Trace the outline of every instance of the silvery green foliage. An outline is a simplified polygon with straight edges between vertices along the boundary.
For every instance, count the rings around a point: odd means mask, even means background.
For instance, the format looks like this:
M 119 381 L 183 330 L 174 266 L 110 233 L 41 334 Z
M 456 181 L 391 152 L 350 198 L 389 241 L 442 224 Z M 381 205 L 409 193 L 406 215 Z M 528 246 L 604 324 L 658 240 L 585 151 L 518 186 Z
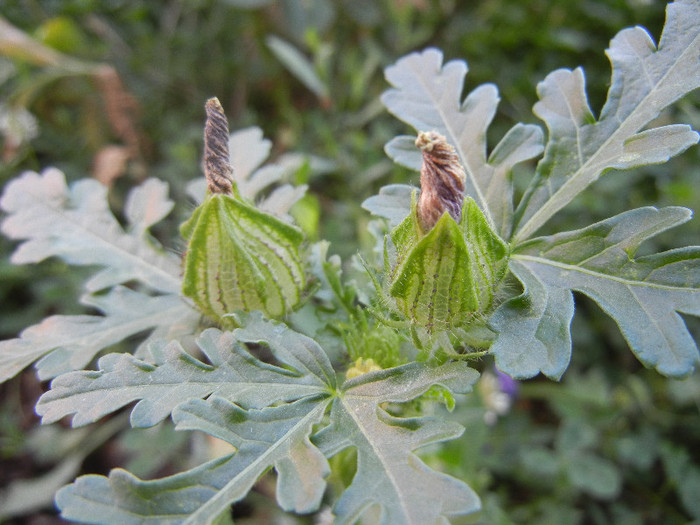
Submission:
M 533 239 L 534 233 L 604 172 L 663 162 L 698 142 L 698 134 L 686 125 L 646 126 L 673 102 L 700 85 L 700 34 L 697 29 L 700 18 L 700 4 L 693 0 L 681 0 L 669 5 L 666 24 L 658 49 L 644 28 L 623 29 L 612 41 L 607 53 L 612 63 L 611 87 L 600 117 L 596 119 L 588 106 L 582 70 L 556 70 L 537 86 L 540 99 L 533 111 L 546 123 L 549 133 L 534 178 L 515 211 L 510 173 L 514 164 L 541 154 L 543 132 L 535 125 L 515 125 L 487 157 L 485 135 L 499 100 L 495 86 L 481 85 L 460 100 L 467 68 L 463 61 L 443 62 L 442 53 L 434 49 L 408 55 L 386 70 L 386 78 L 393 86 L 382 98 L 389 111 L 418 131 L 437 130 L 455 147 L 467 172 L 466 193 L 476 201 L 493 227 L 511 244 L 510 271 L 523 283 L 523 294 L 502 303 L 488 322 L 497 335 L 491 350 L 499 368 L 516 378 L 532 377 L 540 372 L 557 380 L 568 367 L 571 349 L 570 323 L 574 312 L 572 290 L 586 294 L 616 321 L 630 346 L 642 363 L 672 377 L 690 374 L 698 359 L 698 348 L 678 312 L 700 316 L 700 247 L 690 247 L 634 259 L 641 242 L 692 217 L 689 210 L 675 208 L 634 210 L 579 230 Z M 409 212 L 411 188 L 404 185 L 391 185 L 363 204 L 368 210 L 396 224 Z M 386 151 L 398 163 L 418 170 L 421 156 L 411 145 L 411 137 L 401 136 L 388 143 Z
M 100 350 L 149 329 L 153 338 L 175 338 L 194 330 L 198 315 L 179 298 L 180 266 L 178 257 L 163 250 L 148 234 L 148 229 L 171 211 L 173 204 L 167 197 L 167 184 L 151 178 L 130 192 L 125 205 L 126 228 L 122 227 L 110 210 L 107 201 L 107 188 L 95 180 L 83 179 L 68 187 L 63 173 L 51 167 L 41 174 L 28 172 L 7 184 L 0 205 L 7 214 L 2 223 L 2 230 L 8 237 L 22 241 L 10 258 L 16 264 L 34 263 L 55 255 L 71 264 L 96 266 L 101 269 L 85 284 L 87 292 L 81 302 L 102 311 L 103 315 L 53 316 L 27 329 L 16 339 L 0 342 L 0 380 L 6 380 L 36 360 L 39 377 L 46 380 L 63 372 L 83 368 Z M 127 282 L 137 282 L 143 287 L 136 291 L 119 286 Z
M 73 413 L 73 425 L 85 425 L 138 399 L 130 415 L 133 427 L 153 426 L 170 413 L 178 429 L 203 431 L 235 445 L 235 453 L 162 480 L 143 481 L 119 468 L 107 476 L 83 476 L 57 494 L 57 503 L 65 518 L 88 523 L 210 523 L 248 492 L 255 481 L 271 466 L 277 471 L 277 500 L 282 509 L 305 513 L 318 508 L 329 470 L 327 460 L 348 446 L 358 448 L 358 469 L 354 480 L 334 507 L 337 523 L 354 523 L 372 504 L 381 506 L 384 523 L 434 523 L 450 515 L 472 512 L 479 508 L 479 499 L 465 483 L 428 468 L 413 452 L 417 448 L 461 435 L 463 427 L 437 418 L 402 418 L 389 415 L 382 406 L 386 403 L 408 402 L 437 384 L 456 393 L 468 393 L 479 374 L 464 363 L 455 362 L 432 368 L 416 363 L 364 375 L 338 386 L 334 370 L 322 348 L 311 339 L 256 314 L 244 321 L 244 327 L 229 333 L 210 328 L 201 334 L 197 343 L 207 362 L 195 358 L 174 342 L 166 346 L 152 345 L 150 361 L 140 360 L 126 354 L 110 354 L 99 360 L 99 370 L 71 372 L 53 380 L 51 389 L 38 401 L 37 410 L 47 423 Z M 244 343 L 264 344 L 284 367 L 272 366 L 253 357 Z M 330 419 L 315 430 L 330 407 Z
M 124 227 L 107 207 L 107 189 L 90 179 L 67 186 L 63 174 L 52 168 L 42 174 L 28 173 L 7 184 L 0 206 L 6 214 L 1 231 L 21 242 L 11 260 L 21 265 L 56 256 L 71 264 L 99 267 L 87 283 L 83 303 L 100 311 L 101 315 L 53 316 L 24 331 L 19 338 L 0 343 L 0 380 L 8 379 L 36 360 L 41 379 L 55 378 L 35 408 L 46 424 L 71 415 L 73 426 L 88 425 L 133 403 L 129 417 L 133 427 L 150 427 L 170 417 L 178 430 L 198 430 L 232 444 L 236 452 L 167 478 L 144 481 L 119 468 L 104 476 L 83 476 L 59 491 L 55 500 L 66 520 L 98 523 L 215 523 L 269 469 L 277 471 L 277 501 L 282 509 L 303 513 L 317 511 L 325 491 L 330 457 L 353 447 L 357 455 L 356 474 L 332 506 L 337 524 L 365 519 L 383 523 L 446 523 L 451 516 L 472 513 L 481 507 L 477 495 L 463 482 L 432 469 L 415 454 L 422 447 L 461 436 L 462 426 L 438 417 L 401 417 L 388 410 L 418 398 L 437 385 L 448 395 L 468 393 L 479 375 L 462 361 L 416 362 L 364 374 L 342 383 L 329 360 L 330 347 L 256 313 L 236 318 L 237 330 L 198 329 L 200 314 L 182 300 L 181 262 L 150 237 L 149 229 L 172 209 L 164 183 L 150 179 L 131 192 L 124 209 Z M 697 348 L 678 313 L 700 315 L 700 249 L 694 246 L 636 258 L 642 242 L 691 218 L 689 210 L 674 207 L 633 210 L 577 230 L 534 238 L 535 232 L 605 171 L 664 161 L 697 142 L 699 136 L 684 124 L 644 129 L 664 108 L 700 84 L 698 21 L 700 6 L 696 0 L 681 0 L 669 6 L 667 23 L 658 50 L 642 28 L 624 30 L 611 42 L 612 80 L 608 100 L 597 120 L 587 105 L 582 71 L 557 70 L 540 83 L 535 111 L 548 127 L 547 141 L 540 126 L 516 124 L 487 155 L 486 132 L 499 103 L 495 86 L 485 84 L 461 99 L 467 67 L 463 61 L 444 62 L 435 48 L 406 56 L 385 71 L 392 88 L 382 98 L 389 110 L 419 131 L 436 130 L 454 145 L 467 172 L 466 189 L 491 232 L 506 242 L 509 279 L 522 283 L 522 293 L 507 297 L 491 296 L 479 316 L 479 335 L 459 325 L 449 337 L 489 345 L 499 367 L 518 379 L 543 374 L 558 379 L 569 365 L 574 290 L 590 296 L 615 320 L 640 361 L 674 377 L 691 371 L 697 360 Z M 231 156 L 239 194 L 260 210 L 285 216 L 304 190 L 283 184 L 261 199 L 261 191 L 284 180 L 287 173 L 306 162 L 290 155 L 263 166 L 271 147 L 256 128 L 231 134 Z M 307 332 L 331 339 L 319 318 L 340 316 L 356 330 L 368 329 L 368 316 L 353 310 L 365 292 L 342 280 L 339 260 L 326 257 L 327 244 L 319 243 L 307 249 L 305 264 L 318 281 L 314 298 L 304 308 L 325 305 L 322 317 L 299 310 L 287 322 L 316 319 L 319 326 L 306 327 Z M 573 452 L 562 470 L 577 487 L 614 494 L 620 483 L 604 462 L 585 447 L 568 445 L 577 432 L 565 428 L 557 443 Z M 392 184 L 364 205 L 395 227 L 409 214 L 413 187 Z M 511 176 L 514 165 L 544 155 L 523 200 L 514 206 Z M 404 135 L 386 145 L 389 155 L 402 165 L 420 169 L 420 154 Z M 95 370 L 81 370 L 103 349 L 130 336 L 150 333 L 134 355 L 113 353 L 100 357 Z M 196 180 L 189 189 L 201 202 L 205 185 Z M 265 362 L 255 352 L 262 348 L 275 357 Z M 335 347 L 346 342 L 336 334 Z M 188 344 L 195 334 L 196 348 Z

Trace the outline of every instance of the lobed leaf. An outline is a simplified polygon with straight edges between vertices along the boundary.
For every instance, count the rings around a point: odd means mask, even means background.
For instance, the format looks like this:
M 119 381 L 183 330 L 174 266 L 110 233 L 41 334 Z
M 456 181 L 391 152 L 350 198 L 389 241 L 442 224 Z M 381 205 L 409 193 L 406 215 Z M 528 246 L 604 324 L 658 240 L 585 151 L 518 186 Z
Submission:
M 419 189 L 405 184 L 393 184 L 381 187 L 379 194 L 368 198 L 362 203 L 362 207 L 374 215 L 388 219 L 391 229 L 397 226 L 409 215 L 411 208 L 411 200 L 413 192 L 419 192 Z M 419 150 L 414 147 L 415 150 L 420 154 Z
M 292 371 L 273 366 L 257 360 L 240 344 L 236 334 L 211 328 L 203 332 L 197 340 L 197 345 L 209 362 L 205 363 L 184 351 L 178 342 L 151 347 L 154 359 L 150 363 L 128 354 L 109 354 L 98 361 L 99 371 L 82 371 L 65 374 L 53 380 L 49 391 L 42 395 L 37 404 L 36 411 L 42 418 L 42 423 L 54 422 L 67 415 L 74 414 L 72 425 L 79 426 L 92 422 L 134 401 L 138 401 L 131 411 L 131 424 L 135 427 L 153 426 L 169 415 L 175 406 L 190 399 L 204 398 L 213 394 L 224 397 L 247 407 L 260 408 L 277 401 L 290 401 L 304 397 L 322 394 L 328 391 L 324 376 L 316 376 L 310 371 L 319 368 L 319 356 L 308 349 L 307 345 L 313 346 L 313 341 L 299 334 L 286 330 L 289 347 L 283 351 L 271 345 L 270 349 L 280 361 L 292 367 Z M 263 333 L 268 329 L 275 338 L 274 326 L 255 316 L 251 318 L 251 329 Z M 246 332 L 239 332 L 245 341 Z
M 304 513 L 318 509 L 329 470 L 326 458 L 349 446 L 358 447 L 358 469 L 354 481 L 335 507 L 338 523 L 350 523 L 374 502 L 382 506 L 386 523 L 431 523 L 478 509 L 479 499 L 466 484 L 429 468 L 412 452 L 417 448 L 461 435 L 462 426 L 432 418 L 401 418 L 388 414 L 381 404 L 407 402 L 425 393 L 435 384 L 457 393 L 468 393 L 479 374 L 461 361 L 434 368 L 418 363 L 361 375 L 334 391 L 335 375 L 326 355 L 314 341 L 281 325 L 252 315 L 242 321 L 244 327 L 227 334 L 211 328 L 203 333 L 197 343 L 211 364 L 206 364 L 183 352 L 175 342 L 165 347 L 152 346 L 156 364 L 145 363 L 125 354 L 101 359 L 101 371 L 60 376 L 41 400 L 37 411 L 49 421 L 75 411 L 74 424 L 81 424 L 135 400 L 139 400 L 132 412 L 132 425 L 153 424 L 171 412 L 178 429 L 202 431 L 231 443 L 237 452 L 182 473 L 158 480 L 145 481 L 117 468 L 108 477 L 84 476 L 59 491 L 56 500 L 64 518 L 89 523 L 212 523 L 235 502 L 244 497 L 261 474 L 273 466 L 277 472 L 277 501 L 283 509 Z M 264 344 L 287 369 L 265 364 L 245 351 L 240 342 Z M 330 422 L 312 441 L 310 437 L 332 401 Z M 89 386 L 91 381 L 108 387 L 100 393 Z M 119 396 L 130 389 L 139 395 Z
M 465 193 L 473 198 L 482 210 L 491 226 L 503 237 L 509 236 L 512 213 L 512 191 L 509 179 L 513 166 L 519 162 L 535 157 L 542 152 L 543 133 L 538 126 L 518 124 L 509 131 L 491 155 L 487 157 L 486 132 L 492 120 L 499 100 L 496 86 L 488 84 L 477 87 L 462 101 L 463 84 L 468 69 L 465 61 L 450 61 L 443 66 L 442 53 L 435 49 L 428 49 L 420 53 L 412 53 L 386 69 L 385 74 L 388 82 L 394 87 L 383 94 L 382 101 L 390 112 L 419 131 L 436 131 L 447 138 L 448 143 L 454 146 L 466 171 Z M 389 143 L 386 149 L 398 164 L 420 169 L 419 157 L 412 150 L 407 137 L 401 136 Z
M 436 368 L 417 363 L 365 374 L 343 384 L 343 394 L 334 400 L 331 410 L 331 423 L 314 437 L 314 441 L 329 457 L 349 446 L 357 448 L 357 470 L 352 482 L 336 503 L 334 510 L 336 524 L 355 523 L 370 507 L 378 505 L 381 509 L 381 524 L 403 523 L 408 524 L 447 523 L 447 516 L 475 512 L 480 506 L 478 496 L 463 482 L 431 469 L 414 454 L 414 450 L 430 444 L 460 436 L 464 429 L 458 424 L 431 417 L 401 418 L 390 415 L 380 404 L 390 402 L 406 402 L 424 393 L 433 385 L 441 385 L 457 393 L 468 393 L 479 374 L 462 362 L 452 362 Z
M 631 348 L 642 363 L 668 376 L 682 376 L 691 373 L 698 359 L 698 349 L 679 312 L 700 317 L 700 247 L 690 247 L 634 258 L 635 254 L 643 241 L 667 229 L 685 222 L 691 217 L 690 210 L 678 207 L 657 208 L 647 207 L 626 212 L 583 229 L 534 239 L 518 247 L 512 255 L 511 268 L 525 286 L 524 294 L 503 304 L 494 315 L 494 326 L 500 333 L 492 349 L 500 369 L 516 377 L 531 377 L 540 371 L 553 378 L 559 378 L 568 364 L 570 350 L 571 290 L 586 294 L 614 319 Z
M 658 49 L 645 29 L 638 27 L 622 30 L 612 41 L 607 53 L 612 65 L 612 78 L 607 100 L 597 121 L 593 115 L 587 101 L 582 70 L 556 70 L 536 87 L 541 100 L 534 105 L 534 113 L 544 120 L 550 132 L 544 157 L 539 163 L 536 175 L 518 207 L 517 215 L 516 242 L 527 239 L 558 211 L 608 169 L 626 169 L 641 165 L 663 162 L 698 142 L 698 135 L 689 126 L 667 126 L 641 131 L 664 109 L 684 95 L 700 86 L 700 33 L 696 30 L 700 15 L 700 4 L 695 0 L 679 0 L 667 6 L 667 19 Z
M 308 512 L 319 507 L 329 469 L 326 458 L 308 441 L 312 426 L 320 420 L 326 405 L 317 398 L 308 398 L 292 403 L 260 410 L 245 410 L 227 400 L 217 397 L 206 400 L 191 400 L 177 407 L 172 415 L 178 429 L 201 430 L 231 443 L 237 449 L 234 454 L 214 460 L 191 470 L 158 480 L 144 481 L 120 469 L 113 470 L 108 477 L 91 475 L 81 477 L 58 492 L 56 502 L 64 518 L 81 522 L 119 525 L 153 523 L 164 524 L 187 523 L 198 524 L 211 523 L 235 502 L 243 498 L 261 475 L 273 465 L 278 471 L 277 500 L 283 509 L 298 512 Z
M 7 380 L 36 360 L 40 359 L 36 366 L 40 380 L 45 380 L 67 372 L 79 369 L 87 365 L 99 351 L 132 336 L 148 330 L 152 331 L 151 338 L 171 339 L 185 333 L 191 333 L 200 317 L 176 295 L 149 296 L 121 287 L 116 287 L 103 296 L 90 295 L 83 298 L 82 303 L 100 310 L 104 316 L 81 315 L 71 316 L 58 315 L 49 317 L 38 324 L 25 329 L 18 338 L 0 342 L 0 382 Z
M 86 283 L 86 288 L 92 292 L 130 281 L 137 280 L 156 290 L 168 293 L 180 293 L 180 267 L 178 257 L 155 248 L 151 240 L 144 236 L 146 228 L 161 217 L 171 205 L 163 196 L 163 182 L 147 181 L 129 197 L 127 215 L 132 222 L 132 231 L 126 233 L 110 211 L 107 201 L 107 188 L 95 180 L 83 179 L 68 187 L 63 173 L 52 167 L 40 174 L 29 172 L 9 182 L 0 201 L 0 207 L 9 215 L 2 221 L 1 230 L 10 238 L 23 240 L 10 259 L 15 265 L 37 262 L 55 255 L 71 264 L 102 266 L 102 270 Z

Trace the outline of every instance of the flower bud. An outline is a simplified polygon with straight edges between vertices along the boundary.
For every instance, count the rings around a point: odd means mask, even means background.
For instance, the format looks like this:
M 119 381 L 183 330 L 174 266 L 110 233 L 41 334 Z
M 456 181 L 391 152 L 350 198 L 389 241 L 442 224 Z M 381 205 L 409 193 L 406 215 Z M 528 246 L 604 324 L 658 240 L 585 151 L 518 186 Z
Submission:
M 183 294 L 191 299 L 203 313 L 225 326 L 234 326 L 233 318 L 226 315 L 238 311 L 260 310 L 271 317 L 281 317 L 300 302 L 306 281 L 299 253 L 303 235 L 299 229 L 255 207 L 238 196 L 235 185 L 230 176 L 232 172 L 228 151 L 228 127 L 221 106 L 215 98 L 207 102 L 207 122 L 205 128 L 205 173 L 208 185 L 207 197 L 180 229 L 188 244 L 184 262 Z
M 507 271 L 508 245 L 493 231 L 486 218 L 472 198 L 463 196 L 464 174 L 454 150 L 438 133 L 420 133 L 415 144 L 423 150 L 423 165 L 421 171 L 421 193 L 417 203 L 414 195 L 410 214 L 390 234 L 396 253 L 394 260 L 387 261 L 388 273 L 388 295 L 393 298 L 398 311 L 415 325 L 422 327 L 429 333 L 467 324 L 492 306 L 495 290 Z

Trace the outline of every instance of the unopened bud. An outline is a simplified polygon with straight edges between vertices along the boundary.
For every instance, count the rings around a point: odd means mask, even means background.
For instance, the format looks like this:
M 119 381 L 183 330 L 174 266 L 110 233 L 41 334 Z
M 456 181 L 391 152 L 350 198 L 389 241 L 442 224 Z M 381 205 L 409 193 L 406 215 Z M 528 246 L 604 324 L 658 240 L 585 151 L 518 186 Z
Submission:
M 434 131 L 419 133 L 414 145 L 422 150 L 423 163 L 422 163 L 420 179 L 421 191 L 417 206 L 417 212 L 421 229 L 426 233 L 433 228 L 445 211 L 459 224 L 464 200 L 465 174 L 454 147 L 447 143 L 446 138 Z
M 228 123 L 222 107 L 218 99 L 214 97 L 207 101 L 205 107 L 207 117 L 205 126 L 204 139 L 204 170 L 209 192 L 213 194 L 232 194 L 231 176 L 233 171 L 230 164 L 229 150 L 228 146 L 229 136 Z
M 238 195 L 232 182 L 228 146 L 228 128 L 225 115 L 217 99 L 213 98 L 206 102 L 207 119 L 205 129 L 205 171 L 209 192 L 205 200 L 181 227 L 181 233 L 188 241 L 184 262 L 183 294 L 191 299 L 202 312 L 225 327 L 235 326 L 235 319 L 229 315 L 235 312 L 259 310 L 271 317 L 283 316 L 299 304 L 306 286 L 306 279 L 299 251 L 304 236 L 299 229 L 258 208 Z

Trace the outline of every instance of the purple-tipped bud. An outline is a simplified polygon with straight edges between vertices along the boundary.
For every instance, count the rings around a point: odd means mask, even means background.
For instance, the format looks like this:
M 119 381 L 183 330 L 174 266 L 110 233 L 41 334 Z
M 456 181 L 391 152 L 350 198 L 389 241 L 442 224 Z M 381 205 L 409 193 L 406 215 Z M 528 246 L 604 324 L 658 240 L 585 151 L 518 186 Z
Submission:
M 207 116 L 204 134 L 204 169 L 209 192 L 215 194 L 232 194 L 232 189 L 231 175 L 233 170 L 230 165 L 229 151 L 228 147 L 229 133 L 227 120 L 222 107 L 218 99 L 214 97 L 207 101 L 205 107 Z
M 464 198 L 465 174 L 454 148 L 449 144 L 443 136 L 434 131 L 419 133 L 415 143 L 416 147 L 422 150 L 423 161 L 420 179 L 421 191 L 417 206 L 417 211 L 420 225 L 424 232 L 431 230 L 446 210 L 456 222 L 460 223 Z

